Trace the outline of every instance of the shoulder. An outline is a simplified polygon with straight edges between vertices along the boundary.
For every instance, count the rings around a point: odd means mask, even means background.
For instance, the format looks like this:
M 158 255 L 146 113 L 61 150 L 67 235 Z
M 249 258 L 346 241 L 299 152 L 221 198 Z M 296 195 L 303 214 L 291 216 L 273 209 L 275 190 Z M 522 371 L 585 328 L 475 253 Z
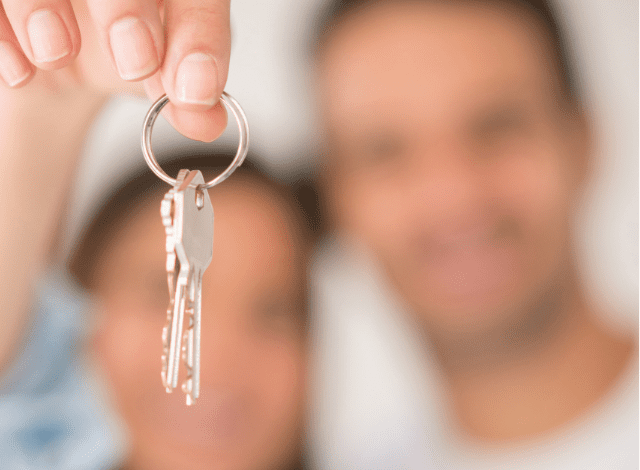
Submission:
M 87 325 L 88 299 L 80 292 L 59 272 L 49 272 L 38 284 L 33 305 L 33 318 L 20 351 L 0 382 L 0 453 L 7 468 L 105 468 L 117 461 L 119 451 L 116 436 L 112 430 L 105 409 L 89 382 L 81 347 Z M 59 463 L 56 467 L 49 466 L 54 461 Z

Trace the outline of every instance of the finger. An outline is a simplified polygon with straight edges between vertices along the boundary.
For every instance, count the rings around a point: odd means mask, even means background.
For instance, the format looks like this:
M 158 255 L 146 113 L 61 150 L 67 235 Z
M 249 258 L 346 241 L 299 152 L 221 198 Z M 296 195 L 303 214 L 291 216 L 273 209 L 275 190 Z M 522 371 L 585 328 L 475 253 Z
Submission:
M 171 0 L 166 3 L 165 15 L 167 50 L 161 72 L 147 80 L 145 84 L 149 97 L 154 99 L 164 93 L 169 96 L 170 102 L 162 113 L 180 133 L 194 140 L 211 141 L 218 137 L 226 127 L 227 117 L 225 108 L 218 103 L 227 79 L 230 50 L 229 0 Z
M 164 52 L 164 34 L 157 0 L 87 0 L 90 14 L 95 24 L 103 48 L 108 54 L 121 78 L 132 81 L 144 79 L 157 71 L 162 63 Z
M 3 0 L 5 12 L 24 55 L 36 66 L 42 69 L 49 70 L 61 68 L 69 64 L 76 56 L 80 49 L 80 34 L 72 8 L 68 0 Z
M 0 76 L 6 85 L 10 87 L 15 88 L 25 85 L 33 75 L 34 68 L 22 52 L 18 42 L 3 9 L 2 4 L 0 4 Z
M 230 50 L 229 0 L 171 0 L 166 3 L 166 30 L 168 47 L 161 73 L 163 87 L 170 99 L 176 106 L 193 111 L 201 111 L 210 109 L 217 103 L 224 88 L 227 79 Z
M 224 130 L 227 124 L 227 113 L 223 104 L 219 102 L 210 109 L 203 111 L 193 111 L 189 109 L 185 109 L 177 106 L 170 101 L 162 110 L 162 114 L 171 124 L 178 131 L 188 138 L 205 142 L 211 142 L 220 136 Z M 147 93 L 154 101 L 164 93 L 160 78 L 157 74 L 144 82 Z

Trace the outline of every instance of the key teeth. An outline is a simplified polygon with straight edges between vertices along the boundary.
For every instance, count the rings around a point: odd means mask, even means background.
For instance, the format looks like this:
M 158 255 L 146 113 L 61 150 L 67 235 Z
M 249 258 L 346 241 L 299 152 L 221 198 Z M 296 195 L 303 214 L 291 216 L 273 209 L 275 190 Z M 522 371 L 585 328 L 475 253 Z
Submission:
M 166 243 L 165 247 L 167 255 L 166 265 L 167 277 L 170 299 L 167 311 L 166 322 L 162 332 L 163 352 L 161 359 L 162 365 L 161 376 L 163 385 L 167 393 L 171 393 L 173 389 L 172 384 L 168 382 L 169 368 L 169 360 L 171 328 L 175 303 L 175 279 L 177 278 L 176 267 L 175 241 L 174 236 L 174 204 L 175 188 L 173 188 L 165 194 L 160 206 L 160 213 L 166 236 Z
M 166 371 L 163 370 L 161 373 L 161 377 L 163 385 L 165 388 L 166 390 L 168 387 L 166 377 Z
M 168 232 L 168 230 L 172 229 L 173 221 L 173 201 L 175 190 L 172 189 L 165 194 L 164 198 L 161 203 L 160 212 L 162 218 L 162 222 Z
M 165 245 L 165 249 L 167 253 L 168 263 L 167 261 L 168 271 L 172 271 L 174 269 L 176 256 L 175 251 L 175 241 L 173 236 L 167 236 Z M 169 265 L 169 260 L 171 257 L 171 265 Z
M 163 353 L 161 357 L 161 362 L 162 366 L 161 373 L 162 382 L 165 389 L 168 389 L 168 393 L 172 392 L 167 380 L 168 370 L 168 360 L 169 348 L 170 332 L 173 309 L 174 300 L 175 299 L 171 298 L 169 307 L 167 309 L 167 316 L 165 325 L 162 332 Z
M 192 379 L 189 378 L 189 379 L 185 381 L 182 385 L 182 390 L 186 395 L 186 402 L 187 406 L 192 406 L 195 402 L 195 398 L 193 395 L 193 383 Z

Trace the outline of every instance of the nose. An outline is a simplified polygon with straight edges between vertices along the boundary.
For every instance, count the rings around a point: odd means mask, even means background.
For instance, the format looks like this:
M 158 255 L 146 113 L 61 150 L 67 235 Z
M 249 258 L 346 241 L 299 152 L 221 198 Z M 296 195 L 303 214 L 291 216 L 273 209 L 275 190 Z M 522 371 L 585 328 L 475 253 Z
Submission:
M 442 139 L 438 144 L 427 149 L 423 148 L 414 158 L 406 189 L 410 194 L 408 200 L 412 201 L 414 214 L 421 218 L 421 223 L 431 226 L 457 228 L 475 223 L 481 213 L 485 194 L 485 183 L 482 164 L 476 161 L 462 143 L 452 139 Z
M 217 385 L 227 385 L 238 380 L 240 371 L 246 370 L 247 348 L 244 343 L 241 328 L 228 319 L 233 316 L 219 310 L 209 309 L 202 312 L 201 365 L 201 379 L 204 383 L 208 382 Z

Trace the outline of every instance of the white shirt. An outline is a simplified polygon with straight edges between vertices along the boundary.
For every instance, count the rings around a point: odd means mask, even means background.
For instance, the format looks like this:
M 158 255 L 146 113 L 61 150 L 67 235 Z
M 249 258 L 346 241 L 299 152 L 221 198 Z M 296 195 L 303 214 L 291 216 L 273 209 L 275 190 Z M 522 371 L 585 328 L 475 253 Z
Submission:
M 438 412 L 429 408 L 429 398 L 439 389 L 425 378 L 428 363 L 420 346 L 420 338 L 387 291 L 375 267 L 366 256 L 339 243 L 329 242 L 314 264 L 312 278 L 315 309 L 312 314 L 312 349 L 314 356 L 311 366 L 312 380 L 310 385 L 312 405 L 309 426 L 312 463 L 315 468 L 336 470 L 347 469 L 434 469 L 428 428 Z
M 503 469 L 536 470 L 630 470 L 639 468 L 638 360 L 636 355 L 626 367 L 625 371 L 609 393 L 585 414 L 552 433 L 547 434 L 543 439 L 525 443 L 508 451 L 497 451 L 491 452 L 463 439 L 450 431 L 443 432 L 438 458 L 438 468 L 454 469 L 495 470 Z
M 436 371 L 420 339 L 417 329 L 386 287 L 376 266 L 365 254 L 344 241 L 333 240 L 324 247 L 314 264 L 313 283 L 315 310 L 313 314 L 313 352 L 309 433 L 312 462 L 317 469 L 407 469 L 486 470 L 506 469 L 529 470 L 638 469 L 638 359 L 628 366 L 625 374 L 604 400 L 583 417 L 538 441 L 522 445 L 507 452 L 489 452 L 457 436 L 441 411 L 442 391 Z

